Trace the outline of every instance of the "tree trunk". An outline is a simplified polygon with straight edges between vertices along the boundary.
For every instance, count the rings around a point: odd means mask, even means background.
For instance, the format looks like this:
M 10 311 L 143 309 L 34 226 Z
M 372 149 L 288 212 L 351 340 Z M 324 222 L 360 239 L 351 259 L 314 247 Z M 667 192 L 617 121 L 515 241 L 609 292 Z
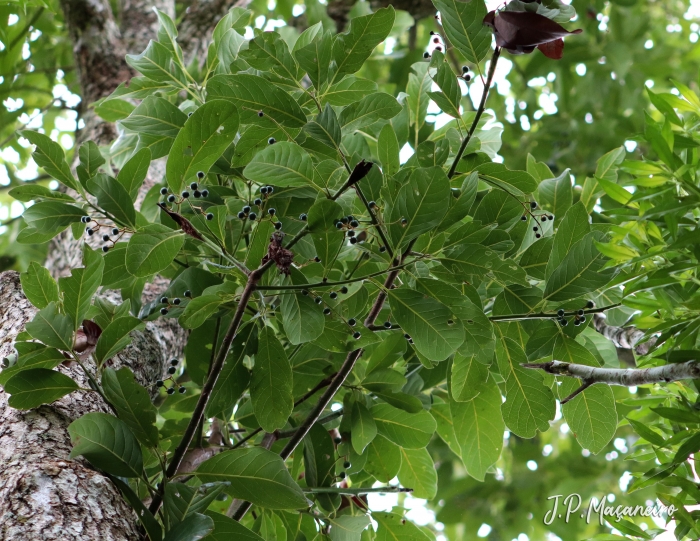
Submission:
M 139 538 L 137 517 L 109 479 L 93 469 L 83 459 L 69 460 L 71 445 L 67 427 L 74 420 L 91 411 L 110 412 L 97 393 L 80 391 L 73 393 L 50 405 L 31 411 L 18 411 L 8 406 L 8 395 L 0 391 L 0 541 L 24 541 L 35 539 L 70 541 L 135 540 Z M 108 94 L 133 74 L 123 58 L 126 52 L 140 52 L 155 34 L 156 17 L 151 8 L 155 6 L 171 15 L 175 12 L 173 0 L 125 0 L 121 3 L 122 35 L 107 0 L 62 0 L 67 29 L 74 43 L 74 54 L 82 91 L 81 117 L 85 123 L 76 143 L 91 139 L 101 146 L 110 143 L 117 135 L 115 126 L 100 120 L 87 106 Z M 114 367 L 129 366 L 140 383 L 150 385 L 163 376 L 170 358 L 181 356 L 186 340 L 185 332 L 172 320 L 161 319 L 147 324 L 145 331 L 132 333 L 132 344 L 114 358 Z M 16 338 L 37 311 L 23 295 L 18 272 L 0 272 L 0 359 L 10 355 Z M 52 242 L 46 265 L 54 276 L 64 276 L 80 265 L 81 241 L 74 241 L 69 231 Z M 153 163 L 142 189 L 144 193 L 164 176 L 163 160 Z M 144 292 L 144 301 L 152 300 L 169 285 L 166 280 L 159 279 L 148 285 Z M 81 387 L 90 386 L 80 368 L 73 364 L 58 368 L 76 380 Z M 108 298 L 118 301 L 117 292 L 107 292 Z

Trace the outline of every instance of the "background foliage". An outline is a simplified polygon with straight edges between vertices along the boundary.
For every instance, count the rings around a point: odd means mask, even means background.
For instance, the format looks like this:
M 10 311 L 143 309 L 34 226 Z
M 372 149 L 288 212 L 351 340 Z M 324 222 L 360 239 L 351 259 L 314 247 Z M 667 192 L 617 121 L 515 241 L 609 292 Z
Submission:
M 114 476 L 128 499 L 148 496 L 142 473 L 155 483 L 162 468 L 151 448 L 174 449 L 192 412 L 210 360 L 200 352 L 222 337 L 246 278 L 220 254 L 219 245 L 252 269 L 263 256 L 277 218 L 290 239 L 307 224 L 312 233 L 293 248 L 297 267 L 287 279 L 269 271 L 260 283 L 269 292 L 239 336 L 206 411 L 207 417 L 231 418 L 231 430 L 289 430 L 305 417 L 315 397 L 292 410 L 292 402 L 339 369 L 346 351 L 361 344 L 367 351 L 335 401 L 344 411 L 324 424 L 345 437 L 337 449 L 327 431 L 316 426 L 286 466 L 272 457 L 285 443 L 216 456 L 200 468 L 197 478 L 166 495 L 164 519 L 143 525 L 154 539 L 160 530 L 205 531 L 211 523 L 182 509 L 226 511 L 234 494 L 264 508 L 241 523 L 265 539 L 317 536 L 313 516 L 281 511 L 305 505 L 305 497 L 294 481 L 303 470 L 303 488 L 327 488 L 344 471 L 352 488 L 398 481 L 415 492 L 368 498 L 379 537 L 471 539 L 478 534 L 492 539 L 539 538 L 585 539 L 602 533 L 652 539 L 664 522 L 636 519 L 634 524 L 541 523 L 550 495 L 574 492 L 635 506 L 651 499 L 686 505 L 698 504 L 697 479 L 686 456 L 697 449 L 697 390 L 680 383 L 636 389 L 594 387 L 585 393 L 593 411 L 584 415 L 573 401 L 561 411 L 553 396 L 565 396 L 552 378 L 518 368 L 520 362 L 552 358 L 620 367 L 616 349 L 587 324 L 557 328 L 553 320 L 491 323 L 485 318 L 583 307 L 589 298 L 599 306 L 623 305 L 607 312 L 608 322 L 661 333 L 651 355 L 631 359 L 640 367 L 694 359 L 697 346 L 697 117 L 697 8 L 684 2 L 572 2 L 581 35 L 568 39 L 563 60 L 554 62 L 540 54 L 500 59 L 486 117 L 475 134 L 462 173 L 478 169 L 483 177 L 457 176 L 447 189 L 439 166 L 451 164 L 461 131 L 468 128 L 484 87 L 478 76 L 455 92 L 455 77 L 433 87 L 428 67 L 486 73 L 489 48 L 422 59 L 434 46 L 429 31 L 443 31 L 431 14 L 417 21 L 407 12 L 356 3 L 349 14 L 372 29 L 365 55 L 344 55 L 324 3 L 309 2 L 255 2 L 233 13 L 213 31 L 214 49 L 201 66 L 178 65 L 172 24 L 165 19 L 157 44 L 129 64 L 145 76 L 142 92 L 120 91 L 94 109 L 106 121 L 120 121 L 120 137 L 110 148 L 74 144 L 81 101 L 68 37 L 62 30 L 61 11 L 50 3 L 14 3 L 0 7 L 0 81 L 1 269 L 21 269 L 25 293 L 42 312 L 26 331 L 46 346 L 18 343 L 19 362 L 0 374 L 14 408 L 33 408 L 75 390 L 74 382 L 53 369 L 64 359 L 56 350 L 72 350 L 72 333 L 89 317 L 103 329 L 93 357 L 100 364 L 124 347 L 143 317 L 176 317 L 191 333 L 185 358 L 173 374 L 188 393 L 168 396 L 163 388 L 155 408 L 128 371 L 98 370 L 95 381 L 120 417 L 92 413 L 73 425 L 74 451 Z M 360 184 L 368 198 L 378 202 L 391 246 L 399 254 L 413 236 L 425 233 L 413 248 L 419 254 L 405 275 L 406 287 L 388 291 L 389 303 L 377 321 L 398 323 L 403 330 L 370 332 L 361 323 L 381 282 L 351 282 L 337 300 L 327 294 L 342 288 L 310 287 L 310 296 L 276 289 L 381 273 L 391 262 L 369 222 L 369 211 L 348 192 L 336 202 L 316 196 L 323 188 L 334 194 L 347 178 L 343 158 L 351 170 L 363 157 L 379 163 Z M 63 227 L 79 238 L 85 226 L 53 179 L 97 198 L 97 205 L 123 229 L 139 231 L 104 254 L 85 249 L 82 269 L 56 283 L 42 266 L 49 240 Z M 184 238 L 172 217 L 155 207 L 162 186 L 178 193 L 205 170 L 209 195 L 202 215 L 186 203 L 179 207 L 205 239 Z M 368 523 L 357 502 L 326 494 L 315 496 L 319 522 L 333 539 L 357 539 Z M 166 296 L 182 300 L 161 316 L 162 304 L 140 306 L 143 281 L 157 272 L 174 279 Z M 148 163 L 171 152 L 165 177 L 138 214 L 132 204 Z M 302 98 L 302 75 L 323 89 L 329 76 L 312 61 L 324 53 L 349 74 L 335 91 Z M 576 292 L 559 294 L 555 270 L 568 256 L 571 269 L 595 258 L 598 268 Z M 527 202 L 529 193 L 556 221 L 544 224 L 540 240 L 520 220 L 524 209 L 498 188 L 504 187 Z M 476 429 L 468 405 L 494 423 L 482 431 L 491 438 L 484 450 L 465 449 Z M 336 228 L 336 218 L 357 216 L 367 241 L 352 246 Z M 265 466 L 255 492 L 228 472 L 241 472 L 244 459 Z M 259 196 L 277 215 L 253 223 L 236 215 Z M 119 289 L 127 302 L 118 307 L 91 300 L 99 287 Z M 678 514 L 677 536 L 696 536 L 693 513 Z M 242 75 L 234 85 L 226 75 L 253 67 L 276 87 Z M 394 503 L 409 510 L 407 524 L 394 525 L 403 511 L 382 515 Z M 426 331 L 419 315 L 429 313 L 439 327 Z M 198 154 L 195 136 L 208 130 L 211 137 Z M 106 458 L 99 448 L 105 437 L 117 452 Z M 445 115 L 461 104 L 465 116 L 458 122 Z M 410 195 L 416 184 L 429 200 L 418 203 Z M 362 336 L 353 340 L 349 320 L 356 317 Z M 262 489 L 264 480 L 275 477 L 284 488 Z M 214 533 L 235 525 L 216 516 Z M 510 176 L 491 160 L 523 173 Z M 275 185 L 272 195 L 262 198 L 260 187 Z M 61 146 L 25 130 L 41 130 Z M 462 304 L 444 280 L 461 289 Z M 75 179 L 67 165 L 80 160 Z M 465 225 L 444 224 L 446 214 Z M 529 389 L 519 395 L 514 380 Z M 532 415 L 519 416 L 525 402 Z M 352 42 L 355 26 L 342 39 Z

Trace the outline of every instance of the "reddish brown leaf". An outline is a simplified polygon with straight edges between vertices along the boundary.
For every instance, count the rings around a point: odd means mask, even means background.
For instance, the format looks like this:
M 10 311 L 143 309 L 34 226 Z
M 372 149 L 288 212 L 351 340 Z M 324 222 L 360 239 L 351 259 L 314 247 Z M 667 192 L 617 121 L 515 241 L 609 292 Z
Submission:
M 541 15 L 531 12 L 502 11 L 498 13 L 494 11 L 488 13 L 482 22 L 493 29 L 497 45 L 514 54 L 528 54 L 538 47 L 548 58 L 561 59 L 563 51 L 563 37 L 572 34 L 578 34 L 583 31 L 579 29 L 570 32 L 554 21 Z
M 180 227 L 183 232 L 190 236 L 199 240 L 203 241 L 204 239 L 201 235 L 191 223 L 191 222 L 178 213 L 171 210 L 164 204 L 159 202 L 158 206 L 172 218 Z
M 290 267 L 293 261 L 293 252 L 283 247 L 282 242 L 285 234 L 280 231 L 275 231 L 270 238 L 270 243 L 268 246 L 268 252 L 262 259 L 261 263 L 264 264 L 271 260 L 275 263 L 280 273 L 286 275 L 290 275 Z

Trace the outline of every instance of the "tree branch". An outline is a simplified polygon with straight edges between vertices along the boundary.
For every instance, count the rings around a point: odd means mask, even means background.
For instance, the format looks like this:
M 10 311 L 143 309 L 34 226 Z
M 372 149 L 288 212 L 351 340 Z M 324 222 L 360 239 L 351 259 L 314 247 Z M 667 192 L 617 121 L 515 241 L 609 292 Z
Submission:
M 595 367 L 553 360 L 549 362 L 541 363 L 525 363 L 521 365 L 525 368 L 538 369 L 554 375 L 575 377 L 591 384 L 600 383 L 605 383 L 609 385 L 630 386 L 635 386 L 658 383 L 666 383 L 683 380 L 700 378 L 700 365 L 697 360 L 643 369 L 618 369 Z
M 647 355 L 655 346 L 657 338 L 653 336 L 643 343 L 638 343 L 646 336 L 645 332 L 633 326 L 623 327 L 619 327 L 608 325 L 604 314 L 596 314 L 593 318 L 593 326 L 595 330 L 611 341 L 617 348 L 634 350 L 639 355 Z
M 538 313 L 501 315 L 497 316 L 489 316 L 489 321 L 507 321 L 529 319 L 555 319 L 559 317 L 559 313 L 545 312 L 540 312 Z M 583 314 L 599 314 L 620 306 L 620 302 L 615 304 L 603 307 L 583 310 Z M 564 317 L 577 315 L 577 311 L 569 311 L 564 313 Z

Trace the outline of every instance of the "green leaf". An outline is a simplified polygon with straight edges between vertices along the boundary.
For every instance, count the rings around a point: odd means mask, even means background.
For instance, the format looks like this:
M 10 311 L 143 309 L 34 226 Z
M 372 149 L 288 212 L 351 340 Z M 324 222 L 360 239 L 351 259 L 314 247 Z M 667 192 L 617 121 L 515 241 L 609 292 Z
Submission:
M 367 461 L 364 468 L 365 471 L 381 482 L 387 483 L 393 479 L 397 474 L 399 470 L 401 462 L 401 453 L 399 447 L 381 435 L 377 435 L 367 447 Z
M 73 176 L 65 159 L 65 154 L 63 148 L 57 143 L 53 141 L 46 135 L 30 130 L 23 130 L 20 134 L 32 144 L 37 146 L 32 156 L 37 165 L 43 168 L 47 174 L 54 178 L 68 187 L 78 191 L 78 184 Z
M 351 436 L 352 446 L 357 454 L 362 454 L 366 446 L 373 441 L 377 434 L 377 429 L 375 421 L 370 412 L 364 405 L 356 401 L 353 405 L 351 415 Z
M 292 379 L 292 370 L 283 347 L 279 342 L 271 328 L 267 327 L 260 333 L 258 351 L 256 355 L 250 387 L 251 400 L 256 418 L 266 432 L 272 432 L 285 426 L 294 406 Z
M 88 215 L 85 211 L 78 207 L 57 201 L 46 201 L 37 203 L 26 209 L 22 215 L 28 226 L 47 233 L 53 232 L 54 235 L 59 232 L 55 230 L 61 230 L 72 223 L 79 222 L 83 216 Z
M 161 526 L 154 516 L 143 503 L 139 497 L 131 488 L 127 483 L 117 477 L 109 476 L 110 480 L 117 486 L 136 513 L 138 518 L 145 530 L 151 540 L 161 540 L 163 535 Z
M 134 234 L 128 242 L 125 259 L 127 271 L 135 277 L 146 277 L 166 269 L 177 255 L 184 241 L 184 234 L 157 223 L 146 227 Z
M 405 520 L 401 515 L 384 512 L 373 512 L 372 517 L 378 524 L 378 528 L 374 541 L 431 541 L 432 538 L 409 520 Z
M 512 284 L 528 285 L 526 273 L 516 263 L 509 259 L 501 260 L 498 253 L 491 249 L 480 244 L 462 244 L 446 250 L 440 261 L 454 276 L 461 280 L 477 284 L 487 275 L 503 285 Z
M 623 145 L 607 153 L 598 159 L 595 174 L 596 179 L 603 179 L 612 182 L 617 182 L 617 173 L 619 166 L 625 158 L 626 151 Z
M 242 174 L 251 180 L 262 184 L 273 182 L 275 186 L 284 187 L 305 186 L 314 185 L 314 168 L 310 155 L 298 145 L 290 142 L 278 142 L 259 152 L 245 168 Z
M 9 190 L 8 194 L 18 201 L 27 202 L 39 199 L 53 199 L 72 202 L 76 201 L 72 197 L 59 191 L 53 190 L 41 185 L 34 184 L 17 186 Z
M 304 458 L 305 480 L 308 487 L 330 487 L 334 481 L 335 473 L 335 449 L 333 441 L 327 429 L 319 424 L 315 424 L 304 439 Z
M 283 90 L 265 79 L 256 75 L 239 73 L 234 75 L 218 75 L 209 80 L 207 84 L 208 99 L 221 99 L 230 100 L 241 108 L 241 124 L 257 124 L 261 121 L 258 115 L 258 111 L 262 111 L 281 125 L 290 128 L 301 128 L 307 121 L 305 113 L 292 97 Z
M 297 44 L 295 47 L 294 55 L 301 69 L 307 73 L 314 86 L 317 91 L 321 89 L 328 77 L 329 67 L 332 58 L 333 40 L 333 33 L 327 30 L 320 39 L 316 39 L 310 43 L 297 49 Z
M 463 2 L 456 0 L 434 0 L 435 7 L 440 11 L 442 24 L 449 40 L 466 59 L 470 64 L 479 64 L 491 50 L 492 31 L 487 27 L 483 25 L 483 20 L 487 13 L 486 7 L 483 0 L 472 0 L 468 2 Z
M 133 282 L 134 278 L 126 269 L 126 259 L 127 243 L 118 243 L 116 246 L 112 247 L 104 257 L 105 264 L 103 272 L 102 281 L 101 285 L 110 289 L 119 289 L 127 286 Z
M 298 68 L 296 62 L 292 56 L 286 43 L 278 33 L 274 31 L 258 31 L 254 39 L 248 41 L 248 48 L 240 53 L 240 56 L 251 66 L 260 71 L 272 71 L 282 77 L 295 81 L 299 80 Z
M 416 349 L 427 358 L 434 361 L 442 361 L 457 351 L 464 340 L 464 327 L 454 322 L 457 318 L 449 308 L 442 303 L 417 291 L 405 288 L 387 291 L 393 316 L 401 326 L 402 330 L 410 335 L 414 342 Z
M 140 442 L 149 447 L 155 447 L 158 443 L 158 431 L 155 425 L 157 412 L 151 401 L 151 397 L 146 389 L 137 383 L 131 370 L 125 366 L 117 371 L 107 367 L 102 374 L 102 385 L 106 398 L 116 410 L 120 419 L 125 422 Z
M 282 459 L 278 454 L 262 448 L 246 448 L 226 451 L 215 456 L 200 465 L 194 474 L 203 482 L 227 481 L 231 484 L 225 489 L 231 496 L 248 501 L 256 505 L 270 509 L 306 509 L 309 504 L 301 489 L 293 480 Z
M 63 298 L 64 310 L 71 319 L 73 326 L 73 330 L 77 330 L 86 316 L 91 304 L 92 299 L 100 285 L 104 266 L 104 260 L 100 254 L 90 249 L 86 244 L 83 251 L 84 268 L 72 269 L 70 277 L 59 278 L 59 285 Z
M 401 466 L 398 473 L 398 478 L 402 486 L 413 489 L 412 496 L 418 498 L 422 498 L 431 500 L 436 496 L 437 490 L 437 474 L 436 467 L 431 456 L 427 449 L 423 448 L 414 450 L 408 449 L 401 449 L 402 458 L 401 461 Z
M 27 370 L 37 368 L 53 369 L 63 363 L 66 359 L 63 353 L 54 348 L 50 348 L 38 343 L 29 343 L 34 349 L 28 352 L 23 352 L 17 343 L 16 347 L 20 355 L 16 363 L 4 368 L 0 373 L 0 385 L 4 385 L 9 379 L 22 370 Z
M 130 103 L 121 99 L 106 99 L 95 106 L 95 113 L 108 122 L 116 122 L 129 116 L 133 111 L 135 107 Z
M 100 151 L 98 146 L 92 141 L 88 141 L 80 146 L 79 153 L 80 164 L 89 177 L 91 177 L 95 175 L 100 167 L 106 162 Z
M 382 129 L 379 135 L 377 143 L 378 147 L 378 154 L 382 167 L 383 173 L 388 176 L 392 176 L 400 170 L 400 158 L 399 156 L 400 150 L 397 138 L 394 130 L 390 124 L 386 124 Z
M 337 256 L 344 242 L 345 234 L 334 225 L 344 215 L 342 207 L 334 201 L 324 198 L 317 201 L 308 211 L 308 225 L 312 240 L 317 254 L 321 261 L 326 273 L 333 267 Z
M 545 275 L 548 279 L 570 251 L 572 246 L 590 232 L 589 216 L 583 203 L 578 202 L 568 210 L 559 224 L 554 239 L 548 264 Z
M 282 316 L 282 321 L 285 332 L 291 344 L 297 345 L 314 340 L 320 336 L 323 332 L 325 324 L 325 317 L 322 312 L 320 307 L 316 304 L 310 296 L 294 292 L 289 292 L 289 294 L 281 296 L 280 308 Z
M 26 272 L 20 274 L 22 289 L 24 294 L 34 306 L 40 309 L 45 308 L 49 303 L 54 302 L 58 303 L 59 299 L 59 293 L 58 286 L 46 267 L 40 265 L 33 261 L 30 264 Z
M 121 121 L 121 125 L 127 129 L 135 132 L 139 134 L 146 134 L 156 136 L 161 136 L 173 139 L 177 136 L 187 119 L 187 115 L 176 106 L 169 101 L 161 97 L 153 96 L 149 96 L 140 103 L 127 118 Z
M 97 197 L 99 206 L 106 211 L 113 215 L 118 224 L 128 226 L 132 228 L 136 227 L 136 212 L 131 197 L 125 188 L 115 179 L 104 174 L 100 173 L 91 179 L 88 184 L 88 190 Z M 150 151 L 146 151 L 150 155 Z
M 450 401 L 450 408 L 454 426 L 455 435 L 461 451 L 461 457 L 468 474 L 478 480 L 483 481 L 487 470 L 499 459 L 503 444 L 503 439 L 505 426 L 501 414 L 501 394 L 496 383 L 492 379 L 483 387 L 479 395 L 469 402 L 460 402 Z
M 130 54 L 126 55 L 126 62 L 133 68 L 150 80 L 182 88 L 184 87 L 185 76 L 180 66 L 176 63 L 172 53 L 167 47 L 160 43 L 155 41 L 150 41 L 145 51 L 138 55 L 134 55 Z
M 573 191 L 570 176 L 570 170 L 566 169 L 562 174 L 555 178 L 549 178 L 544 180 L 539 184 L 538 189 L 537 201 L 540 207 L 552 213 L 556 216 L 564 216 L 565 214 L 572 205 Z
M 382 119 L 388 120 L 392 118 L 401 112 L 401 106 L 395 98 L 389 94 L 380 92 L 369 95 L 343 109 L 338 120 L 342 129 L 344 134 L 350 134 L 359 129 L 374 123 Z
M 446 62 L 442 62 L 439 67 L 435 76 L 434 80 L 442 92 L 429 92 L 429 95 L 444 112 L 457 119 L 461 119 L 460 108 L 460 103 L 462 95 L 460 86 L 450 65 Z
M 538 371 L 522 368 L 521 364 L 528 362 L 524 350 L 514 341 L 507 337 L 498 343 L 496 350 L 496 355 L 500 372 L 505 380 L 505 389 L 506 401 L 501 405 L 501 410 L 506 426 L 514 433 L 523 438 L 534 438 L 538 431 L 543 432 L 549 429 L 549 422 L 554 419 L 556 411 L 555 399 L 551 389 L 544 385 L 542 376 Z
M 248 529 L 237 521 L 219 513 L 209 512 L 208 516 L 213 519 L 215 527 L 213 532 L 203 539 L 206 541 L 229 541 L 234 538 L 237 541 L 263 541 L 262 537 Z
M 595 231 L 588 234 L 574 245 L 561 263 L 547 280 L 543 299 L 554 302 L 569 300 L 589 293 L 605 285 L 614 277 L 617 272 L 615 268 L 603 268 L 608 260 L 596 249 L 595 242 L 602 237 L 599 232 Z
M 327 103 L 322 112 L 318 114 L 315 120 L 310 122 L 305 125 L 304 130 L 309 136 L 325 145 L 335 149 L 339 149 L 342 134 L 338 119 L 332 107 Z
M 250 237 L 248 248 L 248 252 L 246 256 L 245 264 L 251 268 L 257 268 L 262 258 L 267 252 L 271 235 L 274 230 L 273 222 L 265 220 L 266 221 L 258 221 Z
M 516 171 L 510 170 L 502 164 L 489 162 L 478 166 L 478 172 L 480 177 L 488 183 L 505 190 L 515 195 L 525 195 L 533 192 L 538 188 L 538 183 L 530 174 L 525 171 Z M 471 0 L 471 2 L 476 2 L 480 0 Z
M 386 404 L 375 404 L 370 411 L 377 427 L 378 433 L 400 446 L 407 449 L 416 449 L 426 447 L 436 429 L 435 419 L 425 410 L 412 414 Z
M 170 94 L 179 90 L 166 82 L 159 82 L 151 80 L 145 77 L 133 77 L 128 81 L 121 83 L 113 93 L 107 98 L 110 99 L 121 97 L 131 99 L 145 99 L 153 95 L 154 93 L 159 92 L 166 94 Z
M 194 329 L 200 326 L 212 315 L 217 312 L 223 301 L 218 295 L 204 295 L 196 298 L 189 301 L 178 321 L 183 328 L 188 329 Z
M 257 351 L 258 344 L 257 335 L 257 327 L 253 324 L 249 324 L 240 329 L 234 339 L 225 365 L 215 385 L 211 398 L 208 403 L 205 412 L 207 416 L 216 416 L 223 419 L 229 416 L 236 403 L 241 397 L 249 384 L 250 374 L 244 363 L 245 355 L 254 355 Z
M 614 396 L 611 388 L 607 385 L 599 384 L 590 387 L 568 402 L 563 405 L 562 410 L 563 415 L 568 425 L 582 447 L 595 454 L 603 450 L 610 440 L 614 437 L 617 426 L 617 416 Z
M 10 378 L 4 386 L 4 391 L 11 395 L 8 402 L 11 407 L 24 410 L 33 409 L 43 404 L 49 404 L 79 388 L 75 381 L 62 373 L 47 368 L 34 368 L 36 369 L 23 370 Z
M 417 62 L 411 65 L 406 91 L 408 95 L 405 100 L 408 111 L 409 119 L 415 130 L 420 129 L 424 124 L 430 99 L 429 95 L 433 82 L 430 75 L 429 65 L 424 62 Z M 416 145 L 417 141 L 413 140 L 411 144 Z
M 209 170 L 231 144 L 237 132 L 239 124 L 239 115 L 237 107 L 231 102 L 223 100 L 211 100 L 200 107 L 189 117 L 175 139 L 166 166 L 166 173 L 168 184 L 173 192 L 180 192 L 184 186 L 198 179 L 197 175 L 200 171 L 206 174 Z
M 427 232 L 439 225 L 449 206 L 450 190 L 449 180 L 441 167 L 421 168 L 414 170 L 407 182 L 399 190 L 389 214 L 389 232 L 396 251 L 400 251 L 412 239 L 423 233 Z M 406 220 L 405 225 L 401 220 Z
M 326 102 L 336 106 L 346 106 L 360 100 L 366 96 L 377 91 L 378 86 L 374 81 L 358 78 L 354 76 L 350 76 L 337 83 L 329 87 L 322 97 L 322 103 Z
M 111 358 L 127 346 L 131 341 L 130 333 L 143 323 L 137 318 L 129 316 L 116 317 L 105 329 L 104 329 L 97 342 L 95 353 L 95 358 L 101 363 Z
M 47 306 L 36 313 L 32 321 L 26 324 L 26 330 L 34 339 L 38 340 L 47 345 L 63 351 L 71 351 L 73 342 L 73 332 L 74 328 L 70 317 L 58 313 L 56 302 L 50 302 Z
M 208 516 L 198 513 L 193 513 L 181 522 L 170 529 L 166 534 L 163 541 L 196 541 L 204 538 L 214 530 L 214 521 Z
M 486 384 L 489 375 L 488 366 L 476 360 L 476 355 L 463 356 L 456 353 L 451 365 L 450 382 L 450 395 L 452 399 L 458 402 L 463 402 L 470 401 L 481 392 L 481 388 Z
M 135 202 L 136 198 L 146 176 L 152 159 L 152 155 L 150 149 L 144 148 L 134 154 L 124 165 L 117 175 L 117 180 L 124 188 L 130 197 L 132 202 Z
M 73 446 L 70 458 L 82 455 L 94 466 L 119 477 L 136 478 L 142 475 L 143 465 L 142 452 L 138 442 L 126 423 L 115 417 L 104 413 L 92 412 L 84 415 L 71 423 L 68 428 Z
M 395 14 L 393 7 L 389 5 L 388 7 L 379 9 L 372 14 L 353 18 L 347 31 L 337 36 L 333 46 L 333 58 L 336 63 L 336 72 L 333 78 L 340 80 L 342 75 L 355 73 L 362 67 L 376 46 L 383 42 L 389 34 L 394 24 Z
M 328 519 L 331 526 L 330 533 L 330 537 L 331 541 L 360 541 L 362 533 L 371 523 L 369 516 L 365 515 L 353 516 L 347 515 L 343 515 L 333 519 Z
M 520 259 L 519 264 L 529 276 L 541 280 L 545 279 L 545 272 L 550 258 L 554 237 L 546 237 L 536 241 L 526 249 Z

